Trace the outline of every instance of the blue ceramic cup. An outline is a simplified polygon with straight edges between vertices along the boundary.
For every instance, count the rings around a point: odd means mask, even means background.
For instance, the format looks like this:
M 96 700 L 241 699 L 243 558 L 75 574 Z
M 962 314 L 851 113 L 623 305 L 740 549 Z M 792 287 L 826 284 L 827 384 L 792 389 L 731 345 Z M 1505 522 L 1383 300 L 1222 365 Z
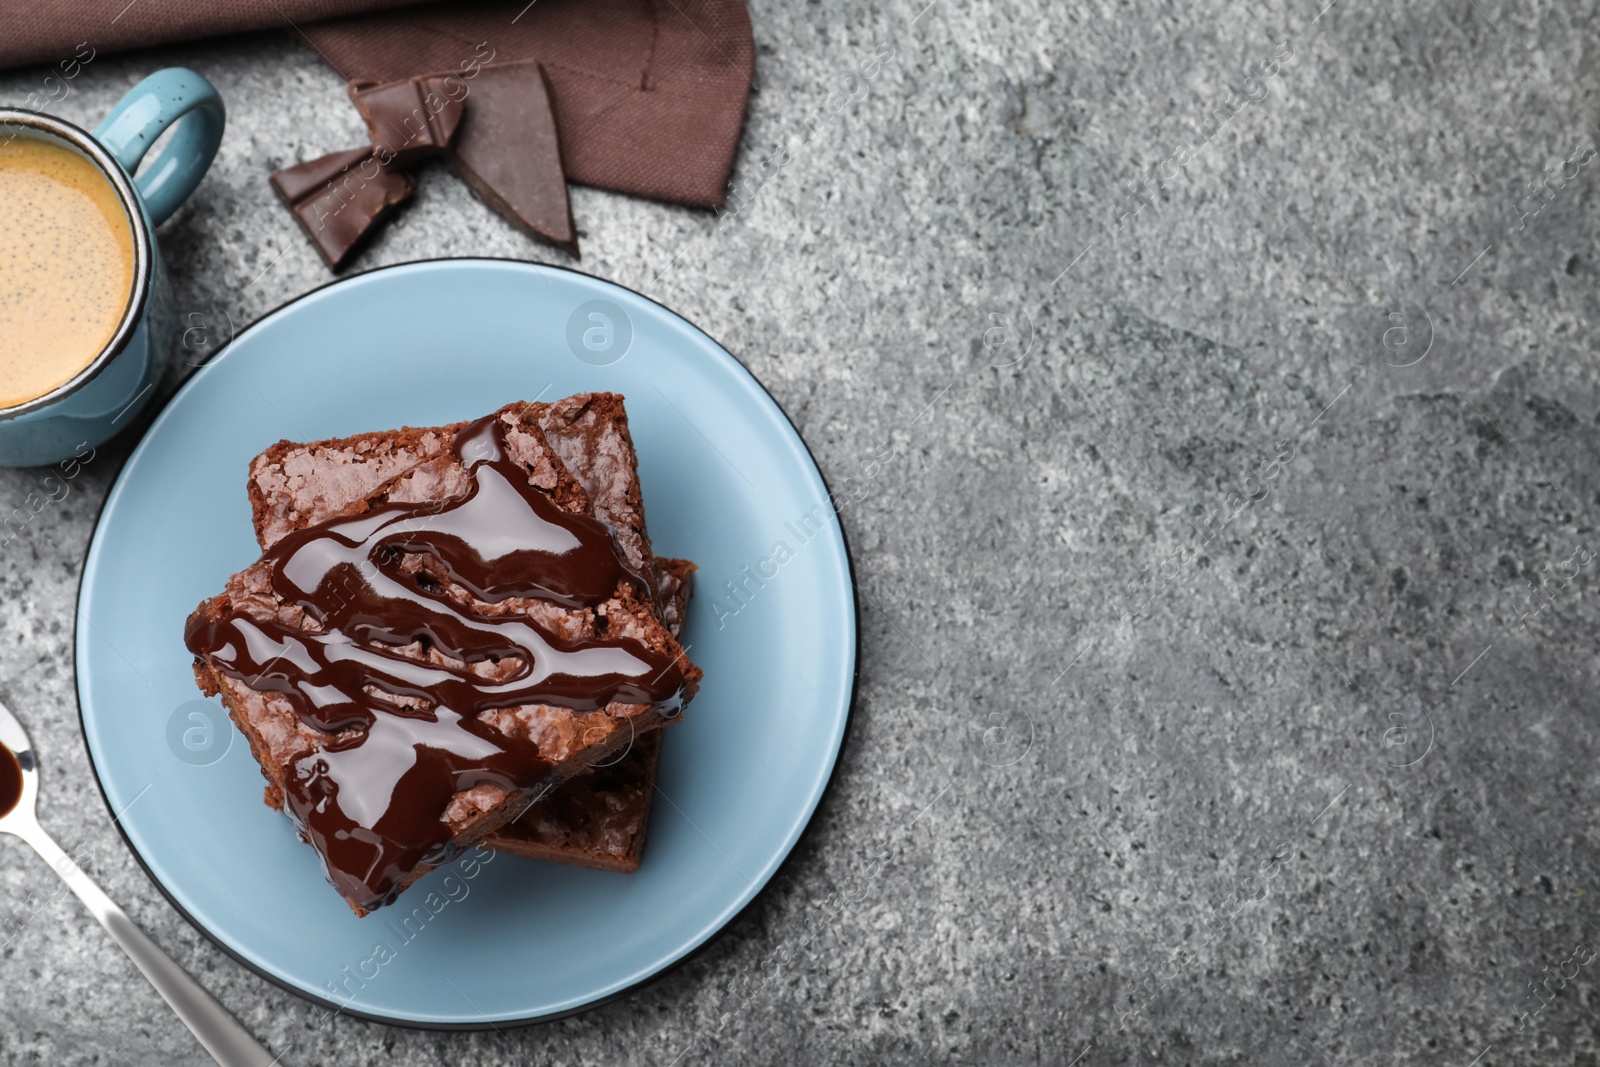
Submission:
M 195 190 L 215 155 L 223 133 L 226 112 L 215 88 L 202 76 L 181 67 L 157 71 L 129 91 L 91 134 L 64 120 L 23 109 L 0 109 L 0 153 L 18 137 L 45 138 L 70 149 L 93 162 L 116 192 L 131 223 L 134 254 L 133 284 L 125 310 L 109 342 L 87 366 L 67 382 L 38 397 L 0 409 L 0 466 L 37 466 L 83 454 L 125 428 L 154 395 L 171 356 L 174 321 L 167 281 L 153 232 Z M 176 123 L 169 141 L 140 176 L 133 176 L 156 138 Z M 0 226 L 9 207 L 0 203 Z

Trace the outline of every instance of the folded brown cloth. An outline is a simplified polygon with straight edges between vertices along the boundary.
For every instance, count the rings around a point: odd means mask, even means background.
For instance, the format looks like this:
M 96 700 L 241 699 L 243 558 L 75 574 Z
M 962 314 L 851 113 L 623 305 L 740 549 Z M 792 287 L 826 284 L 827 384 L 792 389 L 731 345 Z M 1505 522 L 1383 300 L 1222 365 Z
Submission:
M 744 0 L 534 0 L 454 2 L 416 6 L 405 0 L 138 0 L 131 3 L 85 4 L 80 0 L 36 0 L 7 14 L 0 40 L 0 67 L 57 60 L 87 40 L 101 53 L 251 29 L 288 26 L 349 81 L 389 82 L 469 64 L 537 59 L 548 75 L 567 177 L 574 181 L 655 199 L 712 207 L 723 202 L 754 70 L 754 45 Z
M 100 54 L 250 30 L 290 27 L 326 19 L 400 7 L 420 0 L 182 0 L 135 0 L 131 2 L 86 3 L 81 0 L 33 0 L 25 4 L 8 4 L 4 13 L 5 32 L 0 35 L 0 68 L 50 62 L 71 55 L 80 43 L 87 42 Z

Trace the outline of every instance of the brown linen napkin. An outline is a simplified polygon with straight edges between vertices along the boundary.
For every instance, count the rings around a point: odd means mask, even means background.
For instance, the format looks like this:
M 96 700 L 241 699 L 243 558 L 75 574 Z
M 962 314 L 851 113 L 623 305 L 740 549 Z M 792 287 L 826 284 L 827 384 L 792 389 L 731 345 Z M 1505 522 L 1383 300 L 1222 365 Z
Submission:
M 120 4 L 90 5 L 78 0 L 36 0 L 9 18 L 0 40 L 0 67 L 57 59 L 85 41 L 101 52 L 242 30 L 289 25 L 347 80 L 386 82 L 493 60 L 538 59 L 550 82 L 566 173 L 574 181 L 655 199 L 713 207 L 723 202 L 753 74 L 754 48 L 745 0 L 523 0 L 407 5 L 405 0 L 135 0 L 118 13 Z
M 310 41 L 346 79 L 387 82 L 435 71 L 461 69 L 462 63 L 535 59 L 544 67 L 550 87 L 568 180 L 661 200 L 711 206 L 722 204 L 742 124 L 755 59 L 751 28 L 742 0 L 525 0 L 504 3 L 442 3 L 379 15 L 339 20 L 305 28 Z
M 81 42 L 87 44 L 99 54 L 250 30 L 301 26 L 319 20 L 399 7 L 420 0 L 145 0 L 93 2 L 82 0 L 29 0 L 25 3 L 7 4 L 3 17 L 4 32 L 0 34 L 0 69 L 32 63 L 49 63 L 72 55 Z

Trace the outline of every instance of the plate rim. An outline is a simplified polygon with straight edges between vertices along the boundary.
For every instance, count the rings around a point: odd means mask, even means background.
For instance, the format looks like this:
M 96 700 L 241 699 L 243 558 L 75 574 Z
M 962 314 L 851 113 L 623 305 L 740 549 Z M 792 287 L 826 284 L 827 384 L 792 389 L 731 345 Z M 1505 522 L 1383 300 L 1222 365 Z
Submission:
M 333 1018 L 344 1016 L 398 1028 L 430 1032 L 478 1032 L 560 1021 L 624 999 L 679 970 L 713 945 L 750 907 L 767 894 L 810 831 L 820 808 L 836 782 L 843 753 L 852 736 L 860 690 L 861 653 L 860 598 L 853 553 L 843 522 L 837 522 L 849 588 L 854 635 L 848 697 L 840 736 L 825 780 L 811 800 L 804 824 L 754 892 L 679 956 L 654 971 L 612 992 L 559 1011 L 507 1018 L 485 1018 L 469 1022 L 438 1022 L 358 1010 L 312 994 L 266 971 L 244 957 L 185 909 L 152 870 L 115 813 L 100 769 L 88 740 L 80 662 L 80 633 L 89 558 L 98 541 L 106 508 L 120 487 L 132 461 L 152 427 L 209 367 L 227 355 L 242 336 L 294 305 L 329 288 L 396 269 L 441 264 L 481 263 L 559 272 L 618 289 L 659 308 L 707 338 L 767 397 L 795 435 L 831 500 L 832 490 L 816 455 L 787 410 L 753 372 L 714 336 L 674 309 L 626 285 L 569 267 L 507 257 L 483 256 L 424 257 L 386 265 L 329 280 L 269 308 L 245 325 L 150 411 L 144 428 L 97 507 L 91 534 L 83 549 L 74 604 L 72 656 L 78 727 L 96 789 L 128 851 L 170 907 L 209 942 L 250 973 L 308 1003 L 331 1011 Z

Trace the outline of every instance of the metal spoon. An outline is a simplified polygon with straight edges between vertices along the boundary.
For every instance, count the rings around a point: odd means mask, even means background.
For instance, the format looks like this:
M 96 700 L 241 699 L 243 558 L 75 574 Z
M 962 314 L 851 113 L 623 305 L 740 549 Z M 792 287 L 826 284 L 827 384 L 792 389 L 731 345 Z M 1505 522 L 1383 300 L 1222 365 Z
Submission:
M 10 833 L 27 842 L 44 858 L 92 914 L 114 938 L 210 1054 L 222 1067 L 270 1067 L 277 1062 L 221 1005 L 151 940 L 42 829 L 37 819 L 38 767 L 26 733 L 16 718 L 0 702 L 0 810 L 0 832 Z

